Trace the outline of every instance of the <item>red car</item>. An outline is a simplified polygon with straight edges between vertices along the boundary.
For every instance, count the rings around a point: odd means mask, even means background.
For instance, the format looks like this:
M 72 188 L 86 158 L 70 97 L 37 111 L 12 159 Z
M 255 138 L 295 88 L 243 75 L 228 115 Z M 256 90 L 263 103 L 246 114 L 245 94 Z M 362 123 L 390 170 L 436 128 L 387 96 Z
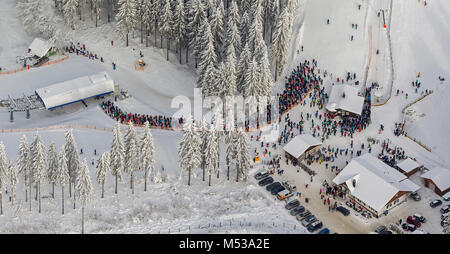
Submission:
M 418 229 L 421 225 L 420 221 L 412 216 L 409 216 L 407 219 L 407 223 L 415 225 Z

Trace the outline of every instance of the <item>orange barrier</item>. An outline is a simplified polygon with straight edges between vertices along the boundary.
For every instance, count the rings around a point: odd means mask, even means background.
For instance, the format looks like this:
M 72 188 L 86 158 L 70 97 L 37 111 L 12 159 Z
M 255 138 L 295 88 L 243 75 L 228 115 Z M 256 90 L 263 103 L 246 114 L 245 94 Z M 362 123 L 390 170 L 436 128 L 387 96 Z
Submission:
M 0 75 L 5 75 L 12 74 L 26 70 L 27 70 L 31 67 L 28 66 L 26 67 L 24 67 L 19 69 L 8 71 L 2 71 L 1 70 Z
M 135 70 L 138 71 L 144 71 L 148 66 L 148 64 L 144 65 L 146 66 L 141 67 L 137 64 L 139 63 L 137 62 L 133 65 L 135 66 Z
M 69 57 L 70 56 L 66 56 L 66 57 L 59 59 L 51 61 L 44 63 L 41 65 L 40 66 L 40 67 L 54 64 L 62 62 L 68 59 Z
M 0 75 L 5 75 L 12 74 L 23 71 L 31 69 L 30 68 L 30 66 L 29 66 L 18 69 L 9 71 L 4 71 L 0 72 Z M 40 67 L 50 65 L 62 62 L 68 59 L 69 57 L 70 56 L 66 56 L 66 57 L 59 59 L 51 61 L 44 63 L 38 67 Z

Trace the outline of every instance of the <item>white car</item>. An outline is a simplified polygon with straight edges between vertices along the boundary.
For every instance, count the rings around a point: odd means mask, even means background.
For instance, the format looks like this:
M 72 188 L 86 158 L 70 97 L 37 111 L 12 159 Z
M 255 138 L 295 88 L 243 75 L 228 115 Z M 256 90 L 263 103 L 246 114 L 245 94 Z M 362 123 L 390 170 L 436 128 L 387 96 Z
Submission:
M 295 192 L 296 190 L 296 186 L 292 184 L 288 181 L 283 181 L 282 184 L 284 188 L 285 186 L 285 188 L 290 190 L 291 192 Z
M 293 193 L 288 190 L 284 190 L 278 193 L 277 194 L 277 198 L 280 200 L 284 200 L 294 195 L 293 194 Z

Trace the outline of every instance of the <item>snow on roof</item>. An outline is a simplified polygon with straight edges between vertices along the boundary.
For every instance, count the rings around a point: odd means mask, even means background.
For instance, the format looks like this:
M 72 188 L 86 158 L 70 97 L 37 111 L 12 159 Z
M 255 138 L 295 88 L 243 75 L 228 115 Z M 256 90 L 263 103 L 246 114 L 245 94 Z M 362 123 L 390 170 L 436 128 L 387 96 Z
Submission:
M 48 51 L 52 48 L 52 46 L 42 39 L 38 38 L 35 38 L 29 47 L 31 55 L 35 55 L 41 58 L 46 55 Z
M 364 103 L 364 97 L 358 96 L 359 89 L 355 87 L 348 85 L 334 85 L 332 88 L 331 93 L 329 97 L 329 101 L 326 107 L 328 111 L 334 112 L 338 110 L 341 110 L 353 113 L 359 115 L 361 115 Z M 343 96 L 345 93 L 345 97 Z
M 322 143 L 310 135 L 306 134 L 302 134 L 304 135 L 299 135 L 293 138 L 287 145 L 283 147 L 284 151 L 285 151 L 296 158 L 298 158 L 309 149 L 316 146 L 322 145 Z
M 421 176 L 422 178 L 426 178 L 432 180 L 437 187 L 442 191 L 444 191 L 449 188 L 450 188 L 450 170 L 445 168 L 440 167 L 436 167 Z
M 408 173 L 417 168 L 421 167 L 422 165 L 409 158 L 407 158 L 407 159 L 397 164 L 396 166 L 405 172 Z
M 339 185 L 345 183 L 349 189 L 352 195 L 356 197 L 380 213 L 383 208 L 398 192 L 403 191 L 410 192 L 417 191 L 420 187 L 415 184 L 395 169 L 389 166 L 370 154 L 366 154 L 354 159 L 343 169 L 337 177 L 333 179 L 333 182 Z M 353 180 L 357 181 L 354 188 L 353 184 Z
M 42 88 L 36 90 L 36 94 L 40 97 L 47 109 L 51 109 L 79 101 L 85 99 L 104 94 L 110 93 L 114 91 L 114 82 L 106 72 L 102 72 L 94 75 L 82 77 L 75 79 L 66 81 Z

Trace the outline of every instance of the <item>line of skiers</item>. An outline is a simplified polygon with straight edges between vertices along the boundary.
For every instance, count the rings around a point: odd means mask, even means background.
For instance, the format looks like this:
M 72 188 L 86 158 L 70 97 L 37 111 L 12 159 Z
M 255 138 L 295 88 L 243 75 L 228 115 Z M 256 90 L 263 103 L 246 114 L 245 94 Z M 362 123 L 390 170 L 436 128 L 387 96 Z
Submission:
M 149 122 L 151 128 L 173 129 L 173 123 L 178 121 L 178 125 L 181 126 L 183 125 L 183 118 L 175 119 L 168 117 L 160 115 L 159 116 L 155 116 L 144 114 L 129 113 L 122 110 L 112 102 L 108 100 L 100 104 L 105 113 L 115 120 L 125 124 L 131 121 L 134 125 L 140 125 L 140 126 L 145 124 L 145 122 Z

